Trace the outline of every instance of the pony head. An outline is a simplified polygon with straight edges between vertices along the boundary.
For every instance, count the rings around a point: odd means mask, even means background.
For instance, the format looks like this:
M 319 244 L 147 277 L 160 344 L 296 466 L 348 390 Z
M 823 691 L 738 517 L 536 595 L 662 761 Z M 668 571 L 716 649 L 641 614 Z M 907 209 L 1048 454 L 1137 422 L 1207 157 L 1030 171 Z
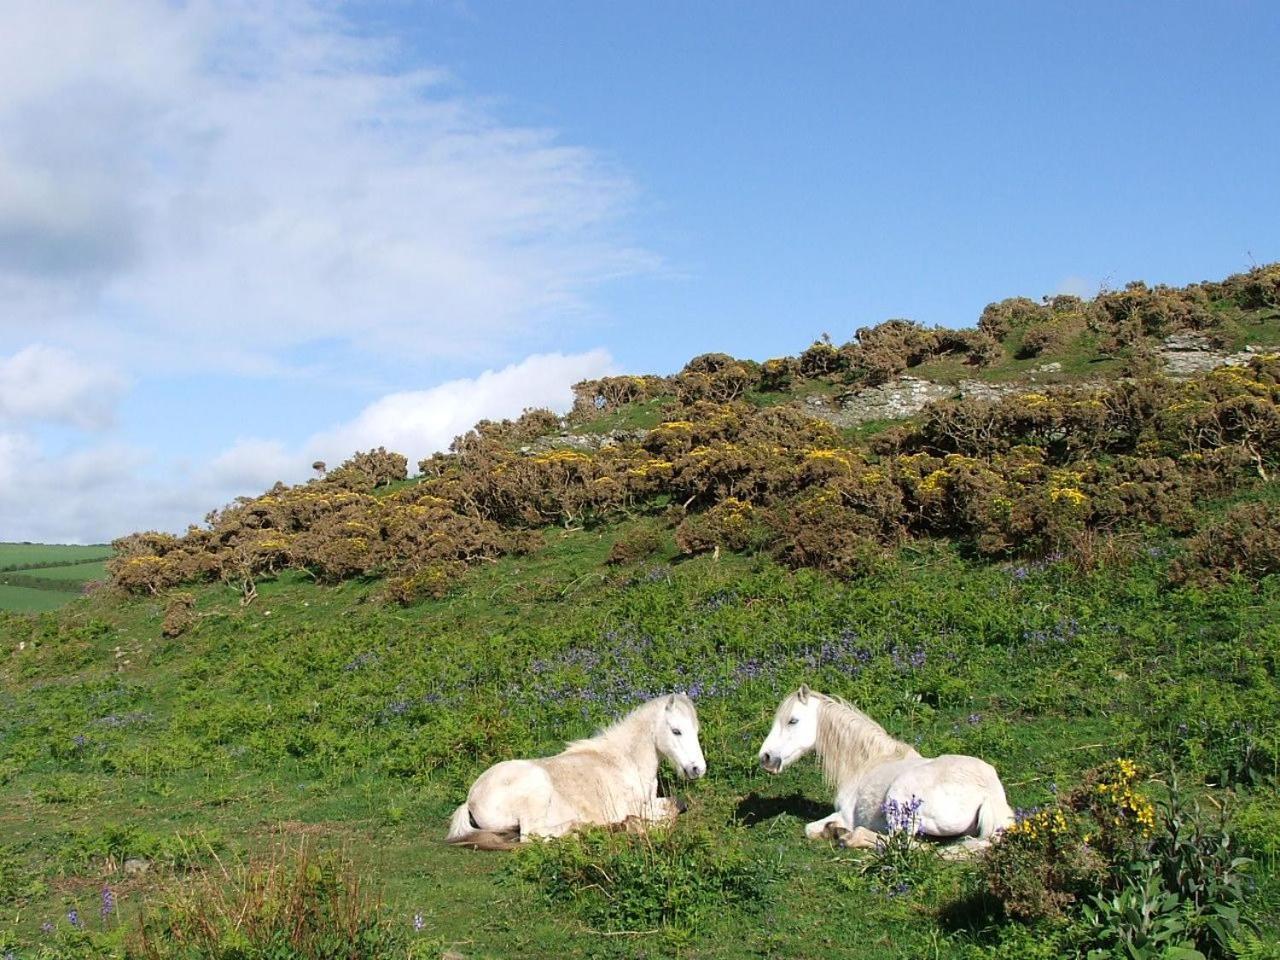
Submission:
M 759 752 L 760 766 L 768 772 L 776 774 L 814 749 L 818 735 L 818 716 L 820 705 L 819 695 L 812 692 L 803 684 L 797 691 L 783 700 L 776 713 L 772 727 Z
M 664 699 L 663 708 L 659 711 L 655 734 L 655 745 L 659 753 L 664 757 L 687 779 L 695 779 L 705 774 L 707 766 L 699 741 L 699 722 L 694 704 L 686 695 L 672 694 Z

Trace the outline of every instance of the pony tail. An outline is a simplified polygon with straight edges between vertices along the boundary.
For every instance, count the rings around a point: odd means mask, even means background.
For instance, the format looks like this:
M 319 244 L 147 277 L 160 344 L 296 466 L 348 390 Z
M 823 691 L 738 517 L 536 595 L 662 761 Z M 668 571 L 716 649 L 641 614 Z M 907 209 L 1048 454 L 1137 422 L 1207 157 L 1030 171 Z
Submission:
M 512 850 L 518 847 L 519 828 L 511 831 L 487 831 L 478 829 L 471 818 L 468 806 L 465 802 L 457 808 L 450 819 L 450 825 L 445 839 L 446 843 L 463 846 L 476 850 L 487 851 L 497 851 Z
M 1000 795 L 987 798 L 979 808 L 977 818 L 977 838 L 981 840 L 990 840 L 995 833 L 1006 828 L 1014 823 L 1015 819 L 1014 813 L 1001 791 Z
M 471 820 L 467 802 L 463 803 L 455 811 L 450 820 L 449 827 L 445 840 L 451 843 L 458 842 L 462 837 L 476 829 Z

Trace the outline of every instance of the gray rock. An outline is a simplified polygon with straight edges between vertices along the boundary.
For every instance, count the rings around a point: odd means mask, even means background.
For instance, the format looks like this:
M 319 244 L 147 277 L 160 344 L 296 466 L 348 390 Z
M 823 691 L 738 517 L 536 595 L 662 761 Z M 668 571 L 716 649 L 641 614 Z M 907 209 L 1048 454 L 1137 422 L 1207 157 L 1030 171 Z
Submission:
M 641 441 L 648 431 L 644 430 L 626 431 L 620 429 L 599 434 L 585 434 L 563 433 L 541 437 L 529 444 L 521 446 L 519 450 L 522 454 L 535 455 L 559 449 L 567 449 L 585 452 L 591 452 L 616 446 L 625 441 Z
M 148 872 L 151 866 L 151 862 L 145 859 L 137 858 L 131 858 L 125 860 L 123 864 L 123 871 L 126 876 L 140 876 Z
M 1173 377 L 1190 376 L 1209 371 L 1220 366 L 1243 366 L 1258 352 L 1257 346 L 1249 345 L 1239 352 L 1226 353 L 1215 348 L 1207 338 L 1194 334 L 1178 334 L 1167 337 L 1162 343 L 1159 354 L 1165 372 Z

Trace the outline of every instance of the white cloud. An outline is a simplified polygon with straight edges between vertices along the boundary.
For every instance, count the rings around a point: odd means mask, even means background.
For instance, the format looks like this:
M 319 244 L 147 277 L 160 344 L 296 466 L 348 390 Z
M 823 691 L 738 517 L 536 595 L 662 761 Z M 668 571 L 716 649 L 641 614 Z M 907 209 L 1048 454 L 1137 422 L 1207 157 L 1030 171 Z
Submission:
M 313 437 L 306 445 L 308 464 L 313 456 L 335 465 L 355 451 L 380 446 L 405 454 L 412 465 L 430 453 L 447 448 L 452 439 L 471 428 L 480 419 L 516 418 L 527 407 L 546 407 L 563 414 L 572 404 L 572 383 L 614 372 L 614 364 L 608 352 L 600 349 L 577 355 L 548 354 L 536 355 L 497 371 L 487 371 L 474 378 L 454 380 L 426 390 L 390 394 L 370 405 L 351 421 Z
M 0 432 L 0 528 L 5 539 L 56 542 L 101 542 L 138 529 L 182 530 L 238 496 L 260 494 L 276 481 L 299 482 L 311 474 L 311 463 L 318 458 L 335 465 L 356 451 L 381 445 L 408 455 L 411 464 L 434 451 L 447 448 L 451 440 L 481 419 L 515 417 L 528 407 L 548 407 L 561 413 L 569 409 L 573 382 L 614 372 L 613 360 L 605 350 L 572 355 L 538 354 L 502 369 L 442 384 L 429 390 L 390 394 L 370 405 L 350 421 L 315 435 L 294 450 L 272 439 L 242 439 L 200 468 L 183 471 L 157 464 L 147 452 L 116 443 L 105 443 L 65 455 L 51 455 L 29 434 Z
M 66 351 L 35 343 L 7 357 L 0 356 L 0 420 L 21 424 L 40 422 L 64 423 L 86 429 L 101 429 L 111 424 L 116 402 L 124 387 L 122 379 L 110 371 L 85 363 Z
M 595 282 L 650 266 L 650 258 L 619 238 L 615 229 L 632 189 L 585 149 L 560 144 L 549 131 L 503 125 L 477 101 L 459 94 L 439 71 L 397 69 L 390 45 L 356 38 L 326 4 L 298 1 L 266 5 L 128 0 L 107 4 L 49 0 L 36 4 L 0 1 L 0 304 L 12 329 L 90 346 L 97 353 L 136 363 L 212 367 L 258 374 L 288 365 L 287 350 L 307 343 L 337 341 L 382 357 L 496 357 L 549 314 L 576 311 Z

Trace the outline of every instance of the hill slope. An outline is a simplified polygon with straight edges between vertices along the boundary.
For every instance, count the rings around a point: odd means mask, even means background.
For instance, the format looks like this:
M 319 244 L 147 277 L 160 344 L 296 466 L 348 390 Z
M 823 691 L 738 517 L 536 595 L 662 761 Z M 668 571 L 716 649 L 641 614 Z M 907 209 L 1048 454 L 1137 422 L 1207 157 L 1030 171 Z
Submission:
M 1275 483 L 1279 304 L 1266 269 L 1184 292 L 1130 288 L 1100 303 L 1007 301 L 985 312 L 983 331 L 955 334 L 891 323 L 839 347 L 821 341 L 798 357 L 756 365 L 717 354 L 699 358 L 674 377 L 617 378 L 580 385 L 581 403 L 565 422 L 544 412 L 478 428 L 409 479 L 403 459 L 381 450 L 358 456 L 323 480 L 240 502 L 183 538 L 144 534 L 122 541 L 112 567 L 120 591 L 96 594 L 55 615 L 0 617 L 0 901 L 11 921 L 0 933 L 28 952 L 56 941 L 69 957 L 132 949 L 140 907 L 238 858 L 283 845 L 341 846 L 379 889 L 402 956 L 692 957 L 1061 957 L 1104 941 L 1069 903 L 1064 918 L 1023 922 L 1005 916 L 979 866 L 914 853 L 869 858 L 803 840 L 802 824 L 829 811 L 830 796 L 811 763 L 769 779 L 754 761 L 777 700 L 800 683 L 848 698 L 925 753 L 972 752 L 996 764 L 1017 807 L 1051 806 L 1119 757 L 1141 761 L 1133 809 L 1167 795 L 1176 771 L 1179 796 L 1226 807 L 1235 850 L 1257 860 L 1246 909 L 1269 938 L 1280 932 L 1280 805 L 1276 800 L 1280 577 L 1280 490 Z M 592 838 L 498 859 L 441 845 L 444 821 L 478 771 L 499 758 L 551 752 L 648 696 L 675 689 L 696 695 L 710 772 L 702 782 L 670 785 L 690 806 L 671 839 Z M 869 391 L 914 391 L 905 374 L 958 390 L 901 424 L 844 416 Z M 1168 336 L 1191 336 L 1239 364 L 1172 380 L 1154 375 L 1181 343 Z M 87 934 L 67 923 L 74 906 Z M 114 910 L 99 911 L 104 884 Z

